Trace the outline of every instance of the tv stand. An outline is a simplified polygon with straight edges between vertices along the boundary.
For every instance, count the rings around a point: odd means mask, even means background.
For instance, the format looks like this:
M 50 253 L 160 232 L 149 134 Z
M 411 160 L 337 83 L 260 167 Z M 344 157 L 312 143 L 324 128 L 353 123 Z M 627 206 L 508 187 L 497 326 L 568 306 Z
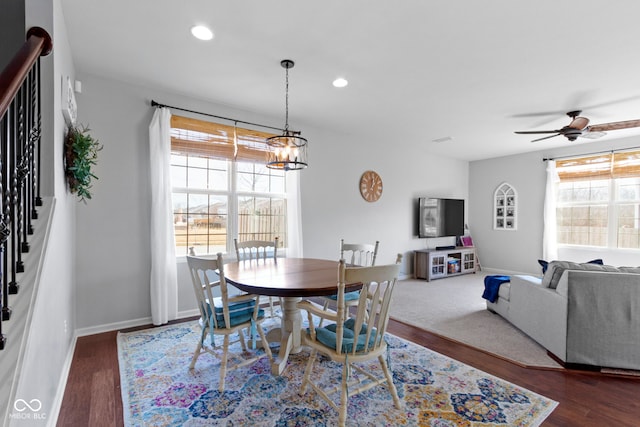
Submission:
M 414 251 L 414 278 L 419 279 L 425 279 L 429 281 L 436 279 L 449 277 L 464 274 L 475 273 L 477 268 L 477 257 L 475 247 L 453 247 L 450 249 L 437 249 L 418 250 Z

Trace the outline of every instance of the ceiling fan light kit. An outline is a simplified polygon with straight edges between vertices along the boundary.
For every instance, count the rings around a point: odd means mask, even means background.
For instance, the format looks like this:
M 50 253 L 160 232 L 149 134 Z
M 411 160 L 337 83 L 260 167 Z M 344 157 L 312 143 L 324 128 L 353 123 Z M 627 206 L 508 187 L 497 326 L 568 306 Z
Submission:
M 629 128 L 640 127 L 640 119 L 607 123 L 589 126 L 589 119 L 580 116 L 581 110 L 574 110 L 566 113 L 572 120 L 569 125 L 565 126 L 560 129 L 554 130 L 532 131 L 516 131 L 515 134 L 554 134 L 552 135 L 532 140 L 531 142 L 535 142 L 555 137 L 560 135 L 564 136 L 570 141 L 575 141 L 578 137 L 582 137 L 594 139 L 605 135 L 606 131 L 625 129 Z
M 286 171 L 303 169 L 308 166 L 307 157 L 307 140 L 300 136 L 300 132 L 290 131 L 288 123 L 288 104 L 289 70 L 296 64 L 291 60 L 285 59 L 281 61 L 281 65 L 286 71 L 285 122 L 285 127 L 282 135 L 271 137 L 266 140 L 267 150 L 267 167 L 273 169 L 284 170 Z

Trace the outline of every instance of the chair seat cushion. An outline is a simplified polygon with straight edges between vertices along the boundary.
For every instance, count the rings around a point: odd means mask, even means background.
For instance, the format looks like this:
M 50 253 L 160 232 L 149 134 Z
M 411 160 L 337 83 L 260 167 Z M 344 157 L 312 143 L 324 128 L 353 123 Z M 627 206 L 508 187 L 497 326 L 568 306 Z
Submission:
M 360 297 L 360 292 L 358 291 L 354 291 L 352 292 L 348 292 L 344 294 L 344 300 L 347 301 L 355 301 L 359 299 Z M 337 300 L 337 294 L 335 295 L 328 296 L 328 298 L 333 300 Z
M 343 329 L 342 352 L 352 352 L 354 343 L 356 346 L 356 351 L 361 351 L 365 348 L 367 326 L 363 324 L 359 334 L 356 335 L 353 329 L 355 325 L 355 319 L 348 319 L 343 325 Z M 337 324 L 332 324 L 322 328 L 316 328 L 316 338 L 324 345 L 335 350 L 337 349 Z M 369 342 L 369 347 L 373 346 L 375 339 L 375 330 L 373 328 Z
M 256 300 L 251 300 L 233 303 L 228 304 L 229 312 L 229 318 L 230 324 L 229 326 L 225 325 L 222 303 L 221 298 L 214 298 L 214 309 L 216 321 L 219 328 L 231 327 L 250 321 L 253 315 L 256 303 Z M 264 310 L 259 308 L 257 318 L 260 319 L 264 317 Z M 207 312 L 211 315 L 211 310 L 208 306 Z

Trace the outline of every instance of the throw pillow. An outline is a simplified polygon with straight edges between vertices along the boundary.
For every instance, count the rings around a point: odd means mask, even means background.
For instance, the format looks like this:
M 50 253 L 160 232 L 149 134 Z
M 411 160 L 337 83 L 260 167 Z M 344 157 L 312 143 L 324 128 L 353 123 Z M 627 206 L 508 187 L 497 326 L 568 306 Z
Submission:
M 544 275 L 546 272 L 547 271 L 549 262 L 547 261 L 538 259 L 538 262 L 542 268 L 542 274 Z

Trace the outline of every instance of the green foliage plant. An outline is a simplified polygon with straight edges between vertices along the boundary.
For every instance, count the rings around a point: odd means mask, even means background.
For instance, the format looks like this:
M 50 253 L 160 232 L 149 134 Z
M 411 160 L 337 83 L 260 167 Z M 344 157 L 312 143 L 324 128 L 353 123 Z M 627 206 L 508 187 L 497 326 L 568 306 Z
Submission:
M 97 160 L 98 152 L 103 148 L 101 144 L 89 134 L 90 129 L 85 126 L 80 126 L 72 125 L 68 128 L 65 140 L 65 174 L 70 191 L 77 196 L 80 200 L 84 202 L 92 197 L 91 191 L 93 179 L 98 179 L 96 175 L 92 172 L 92 168 L 97 164 Z

